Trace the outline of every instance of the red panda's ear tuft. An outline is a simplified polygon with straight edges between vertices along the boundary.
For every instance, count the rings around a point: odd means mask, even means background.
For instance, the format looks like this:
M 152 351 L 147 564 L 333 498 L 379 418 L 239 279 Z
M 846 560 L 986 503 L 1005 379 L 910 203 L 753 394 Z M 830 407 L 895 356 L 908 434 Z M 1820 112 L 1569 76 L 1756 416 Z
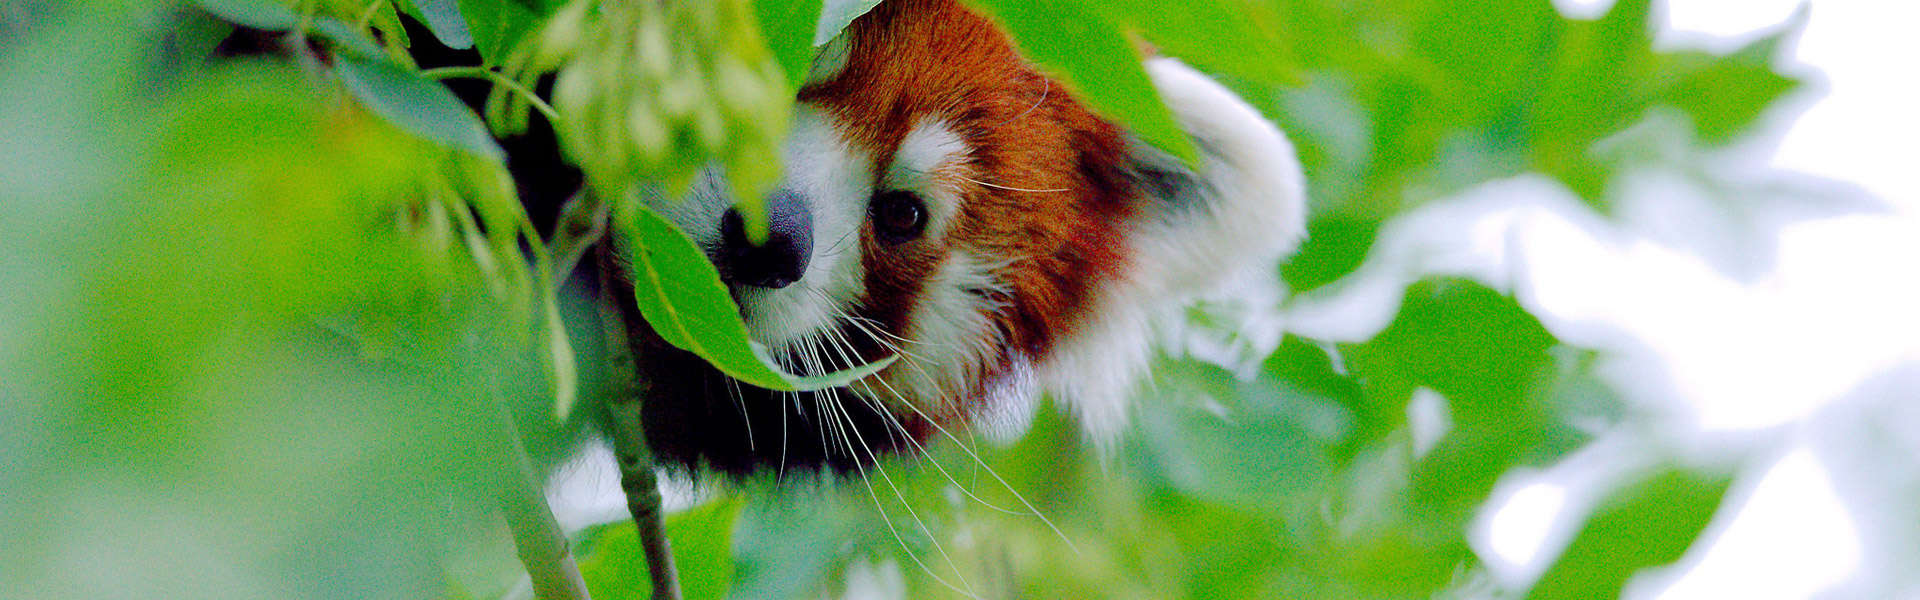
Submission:
M 1277 287 L 1277 265 L 1298 246 L 1304 234 L 1306 203 L 1303 177 L 1291 144 L 1274 125 L 1226 88 L 1173 58 L 1151 58 L 1145 63 L 1149 74 L 1182 129 L 1193 138 L 1201 156 L 1197 169 L 1176 158 L 1135 140 L 1127 158 L 1141 201 L 1127 240 L 1131 253 L 1126 277 L 1106 282 L 1095 296 L 1088 319 L 1036 366 L 1036 374 L 1044 387 L 1080 417 L 1093 441 L 1111 441 L 1126 424 L 1127 402 L 1153 353 L 1157 325 L 1179 320 L 1180 309 L 1230 282 L 1267 281 Z

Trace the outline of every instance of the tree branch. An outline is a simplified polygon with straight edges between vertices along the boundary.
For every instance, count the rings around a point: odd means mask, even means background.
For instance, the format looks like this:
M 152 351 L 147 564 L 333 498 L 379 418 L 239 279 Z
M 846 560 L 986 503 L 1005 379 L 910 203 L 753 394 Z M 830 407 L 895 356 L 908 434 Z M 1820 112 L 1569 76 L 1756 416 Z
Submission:
M 497 398 L 494 404 L 506 438 L 504 451 L 515 466 L 507 475 L 500 502 L 514 540 L 518 555 L 530 578 L 536 597 L 545 600 L 590 600 L 590 595 L 571 551 L 568 539 L 557 523 L 547 502 L 512 416 Z
M 606 243 L 600 246 L 600 313 L 610 365 L 617 383 L 631 386 L 616 393 L 604 404 L 605 416 L 621 476 L 621 485 L 636 526 L 646 559 L 653 590 L 652 600 L 680 600 L 681 596 L 669 540 L 665 531 L 661 496 L 642 430 L 641 404 L 644 400 L 647 383 L 639 378 L 623 312 L 618 297 L 624 287 L 615 284 L 613 272 L 617 268 Z

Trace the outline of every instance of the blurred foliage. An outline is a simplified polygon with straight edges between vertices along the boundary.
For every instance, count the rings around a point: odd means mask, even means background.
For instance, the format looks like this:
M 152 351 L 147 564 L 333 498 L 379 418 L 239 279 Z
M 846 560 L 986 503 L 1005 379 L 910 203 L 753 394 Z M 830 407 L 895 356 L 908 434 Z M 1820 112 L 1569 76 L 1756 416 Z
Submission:
M 712 162 L 728 170 L 744 199 L 777 176 L 777 147 L 811 52 L 873 1 L 326 0 L 23 3 L 0 10 L 0 290 L 0 524 L 11 544 L 0 577 L 20 597 L 498 597 L 512 584 L 459 567 L 468 555 L 506 556 L 490 504 L 508 474 L 512 418 L 549 438 L 581 383 L 565 317 L 566 235 L 535 232 L 503 161 L 502 144 L 549 118 L 567 159 L 587 173 L 588 196 L 612 204 L 630 250 L 685 244 L 631 201 L 642 190 L 674 190 Z M 1022 440 L 1002 447 L 960 430 L 926 450 L 820 486 L 747 483 L 669 520 L 688 597 L 815 597 L 893 573 L 909 597 L 1411 597 L 1457 593 L 1490 580 L 1466 533 L 1505 476 L 1560 460 L 1603 428 L 1631 419 L 1595 373 L 1594 353 L 1561 344 L 1514 298 L 1474 281 L 1434 278 L 1406 289 L 1397 317 L 1370 340 L 1350 344 L 1287 337 L 1250 377 L 1189 358 L 1165 357 L 1125 443 L 1109 456 L 1093 450 L 1059 412 L 1044 408 Z M 1311 240 L 1281 272 L 1296 291 L 1338 282 L 1364 260 L 1383 221 L 1483 181 L 1532 171 L 1555 176 L 1603 213 L 1623 173 L 1644 162 L 1672 162 L 1736 142 L 1797 82 L 1774 67 L 1795 22 L 1728 55 L 1653 47 L 1649 0 L 1621 0 L 1595 21 L 1564 18 L 1546 0 L 1440 1 L 1231 0 L 1022 2 L 979 0 L 1039 64 L 1142 137 L 1178 155 L 1192 154 L 1139 69 L 1139 41 L 1216 73 L 1291 132 L 1312 181 Z M 1610 595 L 1639 569 L 1672 562 L 1692 544 L 1729 489 L 1725 476 L 1678 465 L 1639 479 L 1601 506 L 1542 577 L 1505 591 L 1553 598 Z M 646 581 L 631 527 L 590 529 L 579 543 L 587 579 L 601 597 L 641 596 Z M 682 324 L 685 347 L 733 348 L 709 357 L 738 373 L 760 368 L 721 292 L 672 299 L 718 320 Z M 680 281 L 710 286 L 711 265 L 660 249 L 662 302 Z M 272 56 L 213 58 L 239 24 L 267 32 Z M 411 52 L 430 41 L 476 52 L 474 65 L 421 70 Z M 483 110 L 472 111 L 439 82 L 463 77 L 487 82 Z

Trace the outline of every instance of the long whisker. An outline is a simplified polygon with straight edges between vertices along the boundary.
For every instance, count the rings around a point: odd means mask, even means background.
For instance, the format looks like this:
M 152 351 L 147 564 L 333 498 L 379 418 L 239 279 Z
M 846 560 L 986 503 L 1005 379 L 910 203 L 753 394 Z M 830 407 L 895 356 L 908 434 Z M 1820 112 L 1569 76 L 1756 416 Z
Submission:
M 943 547 L 938 538 L 917 514 L 880 463 L 877 456 L 853 423 L 852 418 L 842 405 L 839 409 L 838 417 L 846 421 L 847 426 L 873 463 L 874 470 L 878 472 L 895 497 L 910 516 L 960 582 L 962 587 L 956 586 L 937 575 L 906 544 L 890 518 L 886 514 L 871 483 L 871 479 L 857 454 L 853 457 L 853 463 L 865 482 L 871 498 L 898 543 L 912 561 L 928 576 L 952 590 L 971 598 L 979 598 L 956 563 Z M 829 397 L 837 399 L 837 391 L 830 390 Z M 850 453 L 856 452 L 850 443 L 846 446 Z
M 911 447 L 917 450 L 944 477 L 965 495 L 985 507 L 1005 514 L 1018 515 L 1028 514 L 1005 508 L 981 498 L 971 490 L 970 486 L 959 483 L 951 473 L 936 459 L 928 448 L 912 435 L 896 417 L 873 399 L 862 397 L 878 414 L 886 418 L 902 435 Z M 883 378 L 873 378 L 901 404 L 929 423 L 935 423 L 934 419 L 924 412 Z M 977 467 L 990 470 L 990 466 L 979 460 L 970 447 L 969 454 L 974 456 Z M 876 395 L 871 385 L 863 381 L 858 383 L 870 395 Z M 844 335 L 835 333 L 840 336 L 838 343 L 844 343 L 850 349 L 851 343 L 845 340 Z M 965 447 L 966 443 L 947 435 L 958 445 Z M 844 312 L 835 309 L 842 317 L 846 316 Z

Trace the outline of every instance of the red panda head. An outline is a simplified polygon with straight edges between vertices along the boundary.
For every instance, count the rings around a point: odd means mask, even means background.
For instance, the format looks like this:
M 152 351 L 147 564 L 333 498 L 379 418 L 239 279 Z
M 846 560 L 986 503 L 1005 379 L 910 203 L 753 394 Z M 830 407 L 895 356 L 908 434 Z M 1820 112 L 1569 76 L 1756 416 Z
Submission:
M 732 287 L 751 334 L 800 372 L 834 370 L 897 354 L 898 360 L 877 375 L 844 389 L 798 394 L 761 391 L 730 380 L 686 354 L 643 351 L 641 375 L 654 387 L 646 402 L 647 437 L 662 461 L 739 473 L 770 467 L 849 467 L 890 451 L 911 450 L 928 441 L 1020 426 L 1042 392 L 1075 411 L 1096 439 L 1110 438 L 1125 421 L 1125 403 L 1150 354 L 1150 327 L 1158 317 L 1238 271 L 1273 268 L 1303 234 L 1303 191 L 1292 149 L 1280 132 L 1225 89 L 1172 59 L 1150 59 L 1146 68 L 1165 100 L 1203 155 L 1198 172 L 1137 140 L 1075 99 L 1069 90 L 1025 61 L 993 23 L 951 0 L 890 0 L 856 21 L 820 53 L 799 100 L 785 151 L 785 177 L 769 203 L 773 238 L 761 246 L 746 242 L 719 173 L 702 179 L 690 200 L 657 202 L 654 206 L 705 248 Z

